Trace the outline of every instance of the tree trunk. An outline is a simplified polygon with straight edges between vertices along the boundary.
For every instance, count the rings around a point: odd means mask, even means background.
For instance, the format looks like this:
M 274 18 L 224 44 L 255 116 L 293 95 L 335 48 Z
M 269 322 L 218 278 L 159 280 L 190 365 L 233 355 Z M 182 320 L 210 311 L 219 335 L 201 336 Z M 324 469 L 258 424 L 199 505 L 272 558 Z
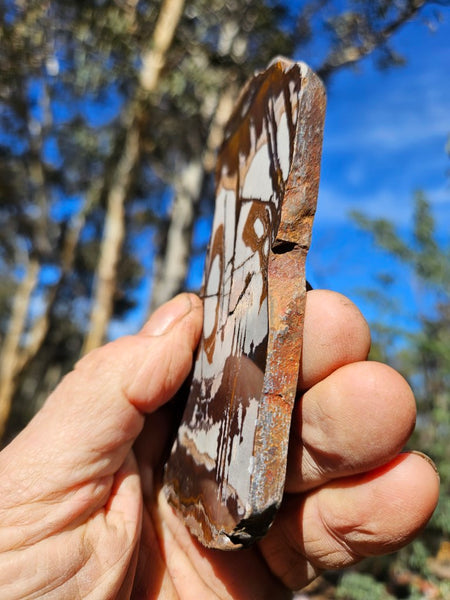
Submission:
M 161 254 L 155 261 L 152 292 L 149 313 L 184 289 L 186 276 L 189 264 L 194 225 L 206 177 L 214 170 L 216 152 L 222 140 L 224 128 L 230 116 L 237 93 L 235 85 L 230 85 L 220 96 L 217 90 L 214 102 L 211 98 L 205 99 L 205 105 L 215 107 L 207 141 L 201 158 L 197 158 L 184 165 L 175 178 L 174 187 L 174 198 L 168 231 L 162 249 Z
M 86 353 L 103 343 L 113 310 L 113 304 L 117 275 L 117 267 L 125 235 L 125 205 L 135 169 L 138 165 L 140 153 L 140 132 L 137 118 L 140 108 L 140 97 L 156 90 L 165 61 L 184 7 L 184 0 L 164 0 L 155 27 L 149 50 L 143 54 L 138 88 L 126 111 L 129 116 L 124 148 L 119 160 L 112 185 L 107 196 L 107 211 L 96 276 L 93 305 L 91 313 L 88 331 L 83 347 L 82 354 Z
M 12 307 L 8 330 L 3 343 L 0 355 L 0 439 L 3 437 L 11 409 L 13 397 L 16 390 L 17 378 L 27 362 L 26 357 L 34 352 L 35 339 L 33 327 L 38 326 L 38 318 L 26 332 L 32 295 L 37 285 L 42 259 L 37 258 L 46 255 L 50 250 L 50 243 L 48 239 L 48 195 L 45 171 L 42 158 L 45 135 L 50 130 L 52 123 L 52 116 L 50 108 L 50 99 L 47 88 L 44 84 L 39 100 L 42 116 L 38 122 L 28 109 L 28 101 L 26 97 L 26 86 L 23 84 L 23 95 L 22 102 L 27 108 L 24 115 L 27 120 L 29 136 L 28 141 L 30 150 L 28 164 L 28 177 L 31 184 L 30 189 L 31 198 L 35 206 L 39 208 L 39 217 L 33 221 L 33 226 L 31 238 L 33 257 L 27 259 L 25 273 L 15 292 Z
M 159 82 L 161 72 L 165 64 L 167 53 L 174 38 L 175 32 L 183 12 L 184 4 L 184 0 L 164 0 L 162 5 L 160 11 L 153 36 L 151 47 L 142 57 L 142 65 L 140 75 L 140 87 L 147 92 L 152 92 L 156 90 Z
M 178 293 L 182 291 L 188 266 L 193 227 L 205 175 L 203 167 L 202 160 L 198 158 L 185 165 L 175 178 L 174 187 L 175 198 L 172 209 L 168 231 L 164 247 L 164 254 L 155 260 L 155 271 L 150 311 L 154 310 L 160 305 Z
M 194 225 L 206 177 L 214 170 L 216 153 L 222 141 L 224 128 L 230 116 L 238 91 L 237 86 L 228 80 L 226 88 L 217 87 L 209 96 L 204 98 L 203 105 L 200 111 L 206 122 L 210 122 L 208 137 L 202 155 L 185 164 L 175 178 L 174 188 L 175 194 L 170 223 L 160 255 L 155 262 L 151 300 L 149 306 L 149 313 L 184 289 L 186 276 L 188 270 Z M 245 36 L 241 36 L 240 24 L 230 19 L 230 21 L 222 23 L 218 41 L 219 54 L 228 55 L 236 40 L 240 39 L 240 52 L 243 56 L 248 45 Z
M 107 199 L 107 210 L 99 259 L 97 267 L 93 307 L 91 312 L 88 331 L 82 351 L 82 355 L 102 344 L 113 309 L 114 294 L 116 287 L 117 267 L 125 233 L 125 214 L 124 207 L 131 182 L 133 172 L 139 157 L 139 132 L 135 119 L 127 131 L 123 154 L 120 159 Z
M 29 260 L 26 271 L 15 292 L 9 326 L 3 345 L 0 357 L 0 440 L 3 435 L 10 412 L 12 399 L 15 388 L 15 380 L 19 372 L 21 359 L 21 343 L 24 332 L 32 294 L 36 287 L 40 268 L 39 262 L 34 258 Z
M 40 316 L 36 318 L 30 327 L 27 337 L 27 343 L 18 357 L 17 368 L 18 373 L 24 370 L 38 353 L 44 341 L 50 325 L 51 314 L 60 288 L 65 278 L 72 268 L 81 231 L 84 225 L 87 215 L 94 203 L 98 203 L 98 197 L 92 197 L 77 216 L 72 219 L 72 224 L 68 229 L 64 239 L 60 255 L 61 257 L 60 273 L 57 281 L 48 288 L 45 300 L 45 309 Z M 98 196 L 99 191 L 98 187 L 93 189 Z

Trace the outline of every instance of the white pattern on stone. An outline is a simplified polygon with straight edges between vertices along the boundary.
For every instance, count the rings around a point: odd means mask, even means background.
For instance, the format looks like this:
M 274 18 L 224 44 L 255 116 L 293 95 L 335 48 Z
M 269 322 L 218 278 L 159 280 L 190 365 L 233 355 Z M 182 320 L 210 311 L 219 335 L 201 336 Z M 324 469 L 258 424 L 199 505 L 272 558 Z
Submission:
M 289 132 L 286 113 L 284 111 L 277 128 L 277 143 L 278 159 L 284 181 L 286 181 L 288 177 L 290 164 L 290 149 Z
M 266 201 L 270 200 L 273 193 L 272 181 L 270 175 L 270 157 L 267 143 L 265 143 L 256 151 L 245 178 L 242 190 L 242 195 L 244 198 L 255 199 Z

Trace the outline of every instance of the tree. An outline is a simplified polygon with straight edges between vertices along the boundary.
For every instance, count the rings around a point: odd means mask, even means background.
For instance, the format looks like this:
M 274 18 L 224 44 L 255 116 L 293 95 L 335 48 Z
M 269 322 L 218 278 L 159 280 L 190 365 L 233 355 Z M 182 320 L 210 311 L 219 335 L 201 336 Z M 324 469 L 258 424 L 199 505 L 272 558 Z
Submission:
M 383 358 L 398 368 L 410 382 L 416 395 L 418 409 L 417 426 L 411 442 L 413 447 L 417 448 L 433 458 L 438 468 L 441 479 L 441 491 L 439 505 L 425 533 L 409 547 L 401 551 L 396 560 L 397 572 L 403 572 L 403 578 L 409 585 L 414 580 L 413 571 L 430 580 L 430 584 L 443 591 L 447 574 L 439 558 L 439 550 L 444 557 L 445 541 L 450 533 L 450 424 L 450 373 L 448 367 L 450 363 L 450 246 L 447 242 L 439 242 L 429 202 L 422 190 L 415 193 L 413 228 L 410 239 L 403 238 L 388 219 L 370 219 L 357 212 L 353 212 L 353 219 L 372 236 L 376 245 L 401 261 L 410 274 L 410 296 L 416 296 L 414 303 L 403 308 L 404 312 L 411 312 L 410 317 L 415 319 L 415 326 L 404 330 L 397 328 L 392 334 L 392 327 L 382 323 L 374 323 L 375 337 L 374 355 L 384 354 Z M 376 295 L 377 302 L 389 300 L 390 286 L 385 284 L 393 281 L 386 275 L 381 278 L 383 285 Z M 394 337 L 397 342 L 394 346 L 387 342 Z
M 29 415 L 81 352 L 98 344 L 108 335 L 108 324 L 129 315 L 143 301 L 138 289 L 152 277 L 155 306 L 184 287 L 193 251 L 195 222 L 211 212 L 213 157 L 238 88 L 254 69 L 263 67 L 276 54 L 294 55 L 318 35 L 324 35 L 323 51 L 314 66 L 324 78 L 374 51 L 382 65 L 400 62 L 389 41 L 394 32 L 426 4 L 426 0 L 332 2 L 312 0 L 294 9 L 291 4 L 266 0 L 224 1 L 193 0 L 183 7 L 181 0 L 150 2 L 142 0 L 78 2 L 55 0 L 47 3 L 6 0 L 0 7 L 0 99 L 4 109 L 0 114 L 0 267 L 4 284 L 0 290 L 2 353 L 0 429 L 4 429 L 14 395 L 21 400 L 14 407 L 13 428 L 22 426 L 21 411 Z M 142 247 L 157 258 L 152 274 Z
M 206 71 L 211 81 L 218 81 L 212 93 L 199 92 L 206 101 L 198 111 L 207 118 L 202 130 L 213 133 L 214 137 L 205 135 L 198 145 L 206 149 L 204 158 L 196 151 L 187 163 L 177 169 L 178 176 L 174 185 L 175 195 L 170 222 L 163 236 L 162 252 L 155 269 L 151 310 L 184 288 L 192 240 L 192 231 L 203 191 L 207 186 L 207 178 L 211 175 L 212 165 L 209 158 L 219 145 L 222 135 L 222 129 L 240 85 L 255 69 L 263 67 L 276 54 L 293 54 L 308 43 L 314 36 L 314 23 L 319 30 L 324 24 L 329 34 L 329 44 L 324 54 L 312 65 L 325 81 L 339 69 L 353 65 L 372 52 L 378 51 L 378 63 L 384 67 L 401 63 L 402 59 L 389 44 L 391 36 L 427 3 L 421 0 L 396 3 L 382 0 L 375 2 L 350 2 L 340 13 L 332 2 L 306 2 L 296 15 L 289 14 L 288 4 L 248 1 L 244 3 L 228 2 L 215 2 L 213 13 L 208 14 L 208 19 L 218 29 L 217 48 L 210 54 L 213 58 L 217 53 L 233 63 L 226 65 L 226 73 L 214 61 Z M 277 22 L 283 23 L 290 17 L 297 25 L 289 31 L 281 25 L 275 37 L 274 30 Z M 219 106 L 219 98 L 225 99 Z M 216 110 L 208 110 L 207 104 Z
M 129 196 L 133 175 L 138 163 L 141 128 L 139 126 L 139 115 L 142 110 L 143 98 L 155 92 L 183 9 L 184 0 L 164 0 L 159 13 L 151 40 L 141 54 L 141 66 L 138 76 L 138 82 L 133 95 L 126 103 L 124 108 L 126 131 L 113 179 L 107 192 L 107 206 L 100 254 L 97 269 L 93 303 L 88 330 L 83 348 L 83 354 L 100 345 L 104 340 L 108 324 L 113 311 L 113 302 L 119 257 L 125 235 L 124 205 Z

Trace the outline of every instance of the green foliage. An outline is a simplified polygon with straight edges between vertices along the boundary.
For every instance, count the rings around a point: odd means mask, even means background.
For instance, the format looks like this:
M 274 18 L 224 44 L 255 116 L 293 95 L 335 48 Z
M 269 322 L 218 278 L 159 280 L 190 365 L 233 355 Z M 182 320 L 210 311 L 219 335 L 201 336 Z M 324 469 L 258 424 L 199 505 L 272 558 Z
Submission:
M 417 539 L 412 542 L 409 549 L 407 560 L 407 565 L 410 569 L 427 574 L 427 559 L 429 558 L 430 554 L 429 550 L 421 539 Z
M 445 248 L 440 246 L 436 238 L 434 221 L 429 204 L 423 191 L 418 190 L 415 195 L 414 227 L 412 239 L 408 242 L 401 238 L 390 221 L 385 219 L 369 219 L 359 212 L 354 210 L 350 216 L 364 229 L 372 234 L 377 245 L 392 254 L 411 267 L 419 280 L 435 287 L 438 291 L 442 291 L 447 298 L 450 292 L 450 247 Z
M 411 448 L 418 449 L 432 457 L 438 468 L 441 480 L 440 500 L 437 509 L 423 535 L 396 555 L 393 564 L 398 568 L 417 573 L 422 578 L 430 577 L 429 562 L 436 555 L 441 543 L 450 535 L 450 291 L 450 246 L 446 246 L 437 239 L 435 225 L 426 195 L 419 190 L 414 197 L 414 217 L 412 234 L 409 240 L 402 238 L 389 221 L 382 219 L 371 220 L 359 213 L 354 213 L 353 217 L 359 225 L 372 235 L 377 246 L 399 259 L 412 274 L 411 287 L 418 291 L 423 301 L 416 304 L 423 309 L 416 313 L 416 329 L 412 331 L 386 325 L 383 321 L 372 325 L 376 340 L 374 357 L 382 358 L 396 367 L 408 378 L 414 390 L 418 406 L 417 426 L 410 443 Z M 381 286 L 376 290 L 369 291 L 379 304 L 389 306 L 389 286 Z M 408 586 L 410 599 L 423 597 L 412 584 Z M 438 579 L 434 585 L 438 590 L 442 583 Z M 390 344 L 389 340 L 397 340 L 397 344 Z M 397 306 L 396 313 L 402 309 Z
M 51 386 L 35 373 L 50 371 L 61 374 L 77 359 L 81 341 L 86 331 L 108 196 L 131 122 L 139 127 L 139 155 L 134 167 L 126 201 L 126 237 L 116 275 L 117 287 L 114 299 L 114 319 L 126 319 L 132 313 L 138 288 L 150 274 L 134 241 L 137 237 L 151 256 L 162 252 L 171 215 L 169 197 L 180 164 L 202 159 L 217 101 L 227 88 L 237 89 L 254 69 L 263 67 L 275 54 L 294 55 L 327 30 L 315 68 L 325 76 L 385 45 L 392 22 L 404 22 L 415 2 L 367 2 L 292 3 L 263 0 L 194 0 L 187 2 L 157 88 L 148 94 L 139 85 L 143 59 L 152 48 L 152 39 L 162 2 L 143 0 L 136 2 L 54 0 L 50 3 L 33 0 L 22 2 L 7 0 L 0 4 L 0 274 L 3 283 L 0 290 L 0 339 L 4 339 L 10 321 L 11 292 L 31 258 L 39 261 L 40 277 L 33 297 L 47 317 L 49 329 L 63 331 L 62 338 L 77 340 L 67 346 L 69 353 L 53 352 L 49 345 L 57 342 L 49 334 L 42 339 L 38 354 L 18 379 L 20 403 L 33 405 L 37 396 L 45 396 Z M 26 344 L 36 319 L 31 311 L 20 344 Z
M 431 526 L 435 526 L 437 529 L 441 529 L 446 536 L 450 536 L 450 496 L 446 490 L 442 489 L 438 509 L 433 516 L 431 522 Z M 441 465 L 440 472 L 442 478 L 448 481 L 450 477 L 450 465 L 447 463 Z
M 354 64 L 373 51 L 382 67 L 403 63 L 391 44 L 390 37 L 425 1 L 359 0 L 295 3 L 260 0 L 194 0 L 187 2 L 157 90 L 150 94 L 138 93 L 142 58 L 149 49 L 162 1 L 56 0 L 51 2 L 6 0 L 0 4 L 0 340 L 4 339 L 9 326 L 13 291 L 29 257 L 38 257 L 42 274 L 33 296 L 38 306 L 48 311 L 49 327 L 38 352 L 18 377 L 18 389 L 8 432 L 11 437 L 26 423 L 52 388 L 77 359 L 83 343 L 104 222 L 106 198 L 120 158 L 129 124 L 135 118 L 140 128 L 139 157 L 128 194 L 126 210 L 127 234 L 118 268 L 113 318 L 126 320 L 135 306 L 136 292 L 150 273 L 142 256 L 160 253 L 170 216 L 171 189 L 179 164 L 202 157 L 218 97 L 231 86 L 238 88 L 253 70 L 264 66 L 275 54 L 296 55 L 320 35 L 322 52 L 312 66 L 325 78 L 341 67 Z M 422 290 L 433 289 L 436 299 L 434 312 L 418 315 L 418 332 L 412 334 L 382 323 L 374 323 L 375 343 L 372 356 L 400 367 L 414 385 L 419 401 L 419 418 L 414 444 L 434 456 L 442 478 L 441 501 L 425 538 L 398 555 L 398 562 L 422 573 L 442 536 L 450 534 L 449 377 L 450 352 L 449 253 L 435 238 L 433 219 L 424 193 L 416 194 L 415 222 L 412 240 L 403 240 L 387 220 L 372 221 L 360 214 L 354 216 L 361 226 L 372 233 L 377 244 L 410 266 Z M 349 572 L 342 577 L 336 598 L 377 600 L 391 598 L 383 584 L 368 574 Z M 388 275 L 380 274 L 380 287 L 366 295 L 392 313 L 392 300 L 383 291 L 393 284 Z M 68 240 L 75 230 L 81 224 L 69 271 L 63 269 Z M 396 343 L 401 336 L 405 342 L 400 352 Z M 26 325 L 34 325 L 31 310 Z M 27 342 L 29 330 L 20 339 Z
M 375 580 L 371 575 L 367 574 L 349 571 L 342 576 L 336 594 L 336 600 L 393 600 L 393 596 L 388 593 L 384 584 Z

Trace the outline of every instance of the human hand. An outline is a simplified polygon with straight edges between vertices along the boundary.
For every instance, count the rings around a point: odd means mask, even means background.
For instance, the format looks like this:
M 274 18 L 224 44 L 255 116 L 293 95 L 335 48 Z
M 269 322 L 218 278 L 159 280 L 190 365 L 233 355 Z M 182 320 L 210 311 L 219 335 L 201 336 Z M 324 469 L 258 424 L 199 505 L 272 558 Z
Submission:
M 299 381 L 299 400 L 294 411 L 284 502 L 268 535 L 255 547 L 230 553 L 205 549 L 193 539 L 165 501 L 160 489 L 162 465 L 173 431 L 174 403 L 168 403 L 189 373 L 201 328 L 201 303 L 194 295 L 181 295 L 159 309 L 139 334 L 123 338 L 88 354 L 62 382 L 24 431 L 0 454 L 0 595 L 3 600 L 34 598 L 76 599 L 233 598 L 289 598 L 291 589 L 301 588 L 324 569 L 344 567 L 365 557 L 390 552 L 409 542 L 429 519 L 437 503 L 438 478 L 432 465 L 419 454 L 398 454 L 412 431 L 416 412 L 411 390 L 401 376 L 387 366 L 365 360 L 370 343 L 368 327 L 355 306 L 337 293 L 314 291 L 307 293 L 303 356 Z

